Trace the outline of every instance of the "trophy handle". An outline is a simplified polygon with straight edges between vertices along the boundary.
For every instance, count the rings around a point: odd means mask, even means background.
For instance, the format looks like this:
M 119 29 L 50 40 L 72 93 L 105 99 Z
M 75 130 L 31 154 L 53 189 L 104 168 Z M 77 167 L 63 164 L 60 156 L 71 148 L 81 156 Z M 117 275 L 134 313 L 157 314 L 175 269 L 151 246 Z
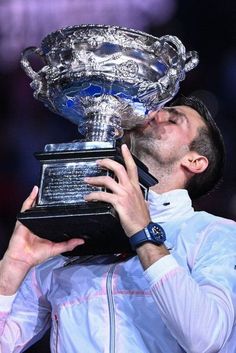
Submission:
M 22 66 L 22 67 L 28 76 L 34 80 L 35 79 L 39 78 L 38 72 L 34 71 L 29 61 L 28 57 L 33 54 L 35 54 L 39 56 L 43 61 L 45 64 L 45 61 L 43 57 L 43 54 L 40 48 L 34 47 L 29 47 L 22 51 L 21 58 L 20 62 Z
M 195 51 L 190 51 L 186 53 L 186 60 L 185 64 L 184 71 L 187 72 L 191 70 L 198 65 L 199 61 L 199 56 L 197 52 Z
M 181 57 L 186 60 L 185 61 L 184 72 L 187 72 L 191 70 L 198 65 L 199 61 L 199 57 L 197 52 L 195 51 L 190 51 L 186 53 L 186 51 L 185 47 L 182 43 L 178 38 L 179 37 L 169 35 L 165 35 L 160 38 L 161 41 L 165 41 L 169 42 L 175 46 L 180 57 Z

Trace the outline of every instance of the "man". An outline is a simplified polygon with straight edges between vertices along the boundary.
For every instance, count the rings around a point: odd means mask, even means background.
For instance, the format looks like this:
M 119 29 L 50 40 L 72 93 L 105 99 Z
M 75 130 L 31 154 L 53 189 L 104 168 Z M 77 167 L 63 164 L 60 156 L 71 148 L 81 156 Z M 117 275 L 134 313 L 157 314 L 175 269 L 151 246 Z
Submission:
M 148 204 L 144 199 L 139 186 L 136 166 L 126 145 L 121 146 L 126 168 L 113 160 L 105 159 L 97 162 L 104 168 L 114 170 L 116 181 L 107 176 L 85 179 L 89 184 L 106 186 L 112 193 L 94 192 L 86 196 L 87 201 L 109 201 L 118 212 L 121 223 L 138 256 L 126 256 L 122 254 L 110 256 L 82 257 L 68 260 L 62 256 L 55 256 L 83 243 L 83 239 L 73 239 L 57 245 L 34 235 L 18 222 L 6 252 L 0 264 L 0 309 L 1 315 L 0 328 L 0 353 L 20 352 L 29 346 L 51 326 L 51 351 L 61 353 L 100 352 L 171 353 L 236 352 L 235 308 L 236 304 L 236 229 L 235 222 L 211 215 L 205 212 L 194 212 L 187 190 L 193 198 L 209 191 L 218 181 L 222 173 L 224 149 L 220 133 L 206 108 L 194 98 L 181 98 L 176 104 L 151 114 L 147 125 L 130 133 L 130 145 L 133 153 L 149 167 L 150 171 L 160 182 L 150 190 Z M 36 186 L 23 205 L 23 210 L 32 206 L 37 193 Z

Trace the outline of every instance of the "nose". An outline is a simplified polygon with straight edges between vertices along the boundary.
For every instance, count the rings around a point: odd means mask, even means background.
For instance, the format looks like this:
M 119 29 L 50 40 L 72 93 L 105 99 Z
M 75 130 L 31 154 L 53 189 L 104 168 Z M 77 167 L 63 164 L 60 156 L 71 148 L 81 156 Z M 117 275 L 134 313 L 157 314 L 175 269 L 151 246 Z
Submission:
M 154 122 L 161 124 L 159 123 L 166 122 L 167 122 L 169 118 L 169 115 L 167 111 L 163 109 L 162 109 L 158 111 L 156 111 L 152 113 L 151 114 L 152 119 L 156 121 Z

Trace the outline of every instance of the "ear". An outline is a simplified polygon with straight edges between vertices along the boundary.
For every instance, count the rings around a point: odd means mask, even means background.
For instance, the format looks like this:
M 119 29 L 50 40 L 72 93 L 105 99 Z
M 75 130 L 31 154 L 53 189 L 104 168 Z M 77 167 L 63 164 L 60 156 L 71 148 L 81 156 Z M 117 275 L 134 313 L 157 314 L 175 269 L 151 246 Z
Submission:
M 209 163 L 207 158 L 205 156 L 201 155 L 194 151 L 190 151 L 184 156 L 181 162 L 182 167 L 183 167 L 189 172 L 192 174 L 198 174 L 204 172 L 207 168 Z

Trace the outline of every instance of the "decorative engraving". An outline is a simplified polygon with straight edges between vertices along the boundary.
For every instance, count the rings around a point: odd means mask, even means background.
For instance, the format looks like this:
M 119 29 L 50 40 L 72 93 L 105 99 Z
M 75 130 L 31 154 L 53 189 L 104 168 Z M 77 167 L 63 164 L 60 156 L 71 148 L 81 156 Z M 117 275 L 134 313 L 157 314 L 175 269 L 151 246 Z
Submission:
M 61 29 L 46 36 L 41 43 L 41 48 L 32 47 L 25 50 L 22 56 L 21 63 L 26 72 L 32 79 L 31 86 L 34 90 L 34 97 L 40 100 L 51 110 L 75 123 L 87 141 L 108 141 L 121 137 L 124 129 L 130 129 L 144 122 L 150 110 L 159 109 L 176 94 L 179 88 L 179 84 L 185 77 L 185 73 L 195 67 L 198 63 L 198 54 L 193 51 L 186 53 L 185 47 L 177 37 L 168 35 L 157 38 L 142 32 L 120 27 L 101 25 L 80 25 Z M 40 56 L 44 65 L 38 72 L 34 72 L 27 57 L 32 53 Z

